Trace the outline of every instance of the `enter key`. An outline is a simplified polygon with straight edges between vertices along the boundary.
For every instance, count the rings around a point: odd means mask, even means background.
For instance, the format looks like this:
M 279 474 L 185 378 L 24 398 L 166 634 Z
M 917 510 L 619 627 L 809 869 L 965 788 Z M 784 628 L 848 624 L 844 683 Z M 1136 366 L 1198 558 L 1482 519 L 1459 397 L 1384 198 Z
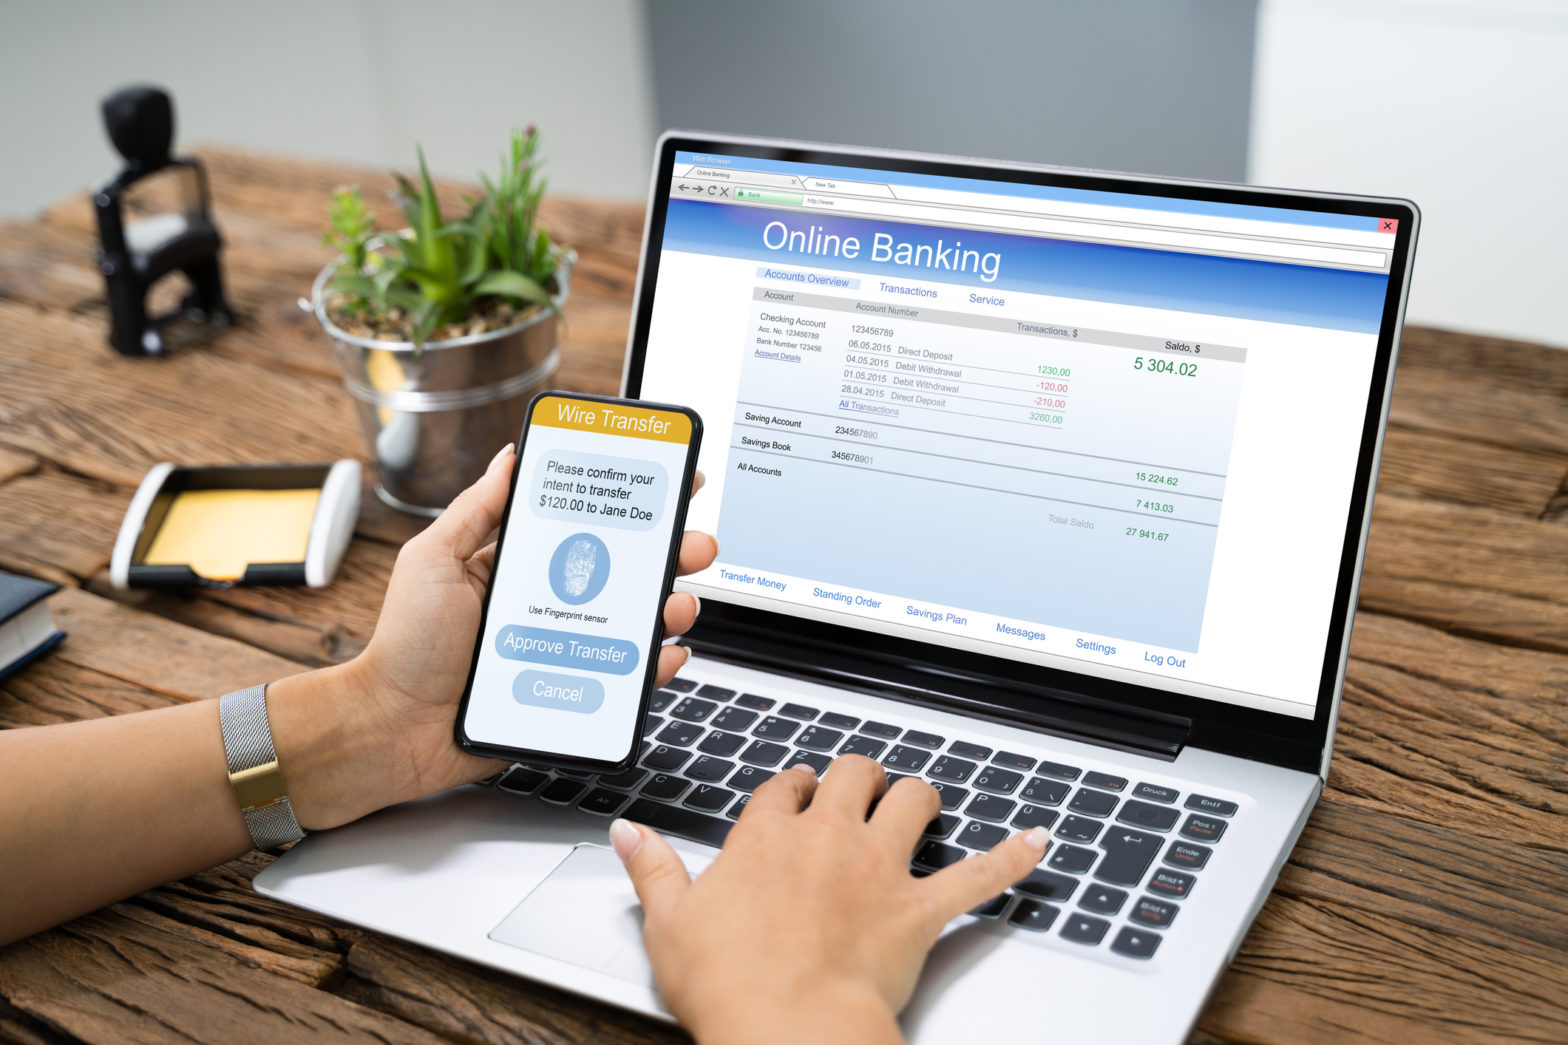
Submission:
M 1158 855 L 1164 840 L 1158 835 L 1120 828 L 1106 833 L 1098 845 L 1106 852 L 1094 874 L 1094 878 L 1116 885 L 1137 886 Z

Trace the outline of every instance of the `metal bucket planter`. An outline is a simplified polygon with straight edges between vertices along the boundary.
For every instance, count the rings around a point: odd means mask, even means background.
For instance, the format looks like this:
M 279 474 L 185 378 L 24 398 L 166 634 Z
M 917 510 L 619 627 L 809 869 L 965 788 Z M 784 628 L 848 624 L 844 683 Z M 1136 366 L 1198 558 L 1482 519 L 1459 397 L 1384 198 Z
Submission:
M 346 388 L 353 398 L 376 474 L 375 492 L 387 505 L 414 514 L 436 517 L 459 492 L 479 477 L 499 447 L 519 437 L 527 404 L 534 394 L 552 385 L 558 362 L 556 313 L 540 308 L 513 326 L 482 334 L 426 343 L 420 351 L 412 342 L 389 342 L 354 336 L 335 326 L 327 316 L 321 291 L 334 270 L 329 264 L 315 279 L 310 306 L 324 330 L 332 337 Z M 572 254 L 562 254 L 555 275 L 557 309 L 567 302 Z

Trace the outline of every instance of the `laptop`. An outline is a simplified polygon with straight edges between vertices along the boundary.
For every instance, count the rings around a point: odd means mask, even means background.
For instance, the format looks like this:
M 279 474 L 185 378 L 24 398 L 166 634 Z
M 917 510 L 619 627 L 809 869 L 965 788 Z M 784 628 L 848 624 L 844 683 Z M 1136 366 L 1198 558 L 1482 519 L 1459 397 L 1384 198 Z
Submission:
M 654 700 L 636 768 L 607 778 L 512 765 L 492 781 L 396 807 L 299 843 L 255 878 L 261 894 L 666 1020 L 642 947 L 637 902 L 605 838 L 612 815 L 662 830 L 699 874 L 760 782 L 797 761 L 821 771 L 835 755 L 855 751 L 939 788 L 943 809 L 912 852 L 912 874 L 931 873 L 1030 825 L 1049 827 L 1053 840 L 1036 872 L 1002 896 L 954 920 L 935 947 L 902 1024 L 914 1042 L 1039 1032 L 1039 1001 L 1061 1040 L 1183 1042 L 1263 903 L 1325 783 L 1419 216 L 1409 201 L 1269 189 L 714 134 L 670 132 L 658 143 L 622 392 L 692 406 L 703 416 L 705 489 L 691 505 L 689 525 L 718 534 L 723 549 L 713 567 L 678 582 L 704 603 L 688 666 Z

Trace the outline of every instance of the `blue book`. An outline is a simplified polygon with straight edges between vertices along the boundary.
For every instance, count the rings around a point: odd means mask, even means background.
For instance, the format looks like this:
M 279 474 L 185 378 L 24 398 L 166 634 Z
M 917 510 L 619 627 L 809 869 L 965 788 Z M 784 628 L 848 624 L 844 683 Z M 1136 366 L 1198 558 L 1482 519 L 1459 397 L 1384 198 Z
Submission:
M 29 663 L 57 645 L 66 634 L 56 628 L 46 600 L 47 596 L 58 590 L 57 585 L 0 571 L 0 680 Z

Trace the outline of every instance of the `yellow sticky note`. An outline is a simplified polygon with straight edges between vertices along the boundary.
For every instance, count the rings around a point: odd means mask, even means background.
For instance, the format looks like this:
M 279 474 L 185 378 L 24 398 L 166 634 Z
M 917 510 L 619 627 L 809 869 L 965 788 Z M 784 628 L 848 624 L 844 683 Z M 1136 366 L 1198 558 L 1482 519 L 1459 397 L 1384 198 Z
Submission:
M 189 565 L 199 576 L 218 581 L 238 581 L 250 563 L 293 563 L 305 560 L 311 524 L 322 491 L 314 488 L 273 490 L 237 489 L 193 490 L 177 495 L 142 561 L 149 565 Z

